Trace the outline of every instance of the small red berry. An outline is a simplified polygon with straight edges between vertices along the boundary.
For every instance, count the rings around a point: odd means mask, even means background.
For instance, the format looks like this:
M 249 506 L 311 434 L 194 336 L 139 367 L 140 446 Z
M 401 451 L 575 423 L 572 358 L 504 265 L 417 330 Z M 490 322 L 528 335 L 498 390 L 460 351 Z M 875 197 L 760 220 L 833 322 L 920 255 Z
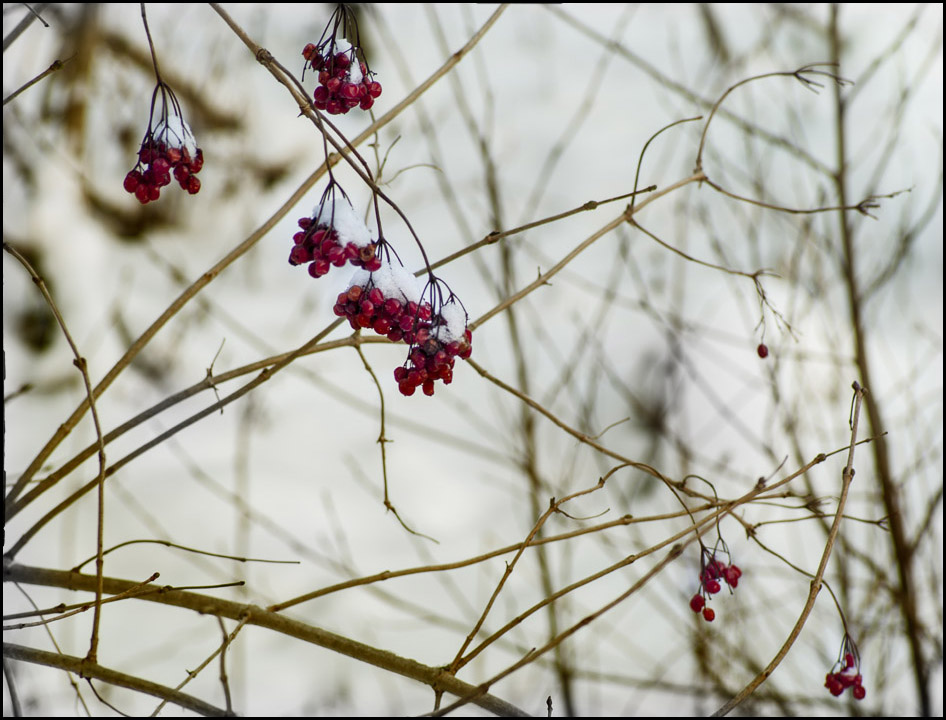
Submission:
M 705 604 L 705 600 L 702 595 L 696 594 L 691 599 L 689 604 L 691 609 L 695 612 L 698 613 L 704 608 Z
M 140 183 L 142 176 L 140 172 L 136 170 L 132 170 L 126 175 L 123 186 L 126 191 L 130 193 L 134 193 Z
M 702 611 L 704 619 L 708 622 L 712 622 L 715 618 L 715 613 L 713 609 L 706 606 Z
M 769 352 L 768 347 L 764 343 L 760 343 L 757 348 L 757 353 L 760 358 L 764 359 L 768 356 Z

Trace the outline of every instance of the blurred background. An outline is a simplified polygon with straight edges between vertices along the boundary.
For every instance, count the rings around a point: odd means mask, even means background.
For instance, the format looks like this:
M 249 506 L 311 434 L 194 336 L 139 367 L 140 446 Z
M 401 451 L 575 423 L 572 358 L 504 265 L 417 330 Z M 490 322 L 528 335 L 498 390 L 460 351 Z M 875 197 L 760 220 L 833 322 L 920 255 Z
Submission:
M 298 218 L 310 216 L 326 185 L 324 176 L 285 211 L 279 211 L 325 160 L 321 136 L 291 97 L 207 4 L 148 4 L 147 16 L 163 80 L 172 88 L 205 156 L 201 191 L 191 197 L 174 184 L 144 207 L 121 188 L 147 127 L 155 76 L 139 5 L 34 5 L 41 17 L 19 32 L 27 7 L 4 4 L 4 237 L 43 277 L 96 384 L 182 292 L 277 214 L 275 225 L 173 316 L 95 403 L 104 433 L 155 409 L 107 445 L 104 545 L 158 539 L 205 552 L 294 563 L 239 562 L 155 544 L 129 544 L 105 556 L 104 575 L 140 582 L 154 572 L 175 588 L 245 581 L 245 586 L 194 591 L 264 606 L 380 571 L 456 562 L 523 541 L 551 501 L 609 480 L 602 489 L 567 504 L 540 528 L 542 537 L 593 530 L 525 551 L 487 617 L 477 643 L 555 592 L 689 528 L 678 493 L 613 457 L 629 458 L 706 495 L 733 500 L 850 443 L 851 382 L 869 387 L 858 434 L 879 439 L 857 448 L 855 478 L 826 575 L 859 651 L 867 699 L 834 698 L 824 686 L 846 631 L 826 589 L 778 670 L 735 712 L 755 715 L 942 714 L 942 5 L 526 5 L 509 7 L 457 66 L 358 147 L 384 191 L 405 212 L 432 262 L 501 232 L 654 184 L 661 191 L 693 175 L 700 146 L 705 175 L 741 201 L 700 182 L 675 188 L 591 244 L 533 293 L 503 304 L 624 212 L 624 199 L 510 235 L 436 269 L 476 322 L 472 359 L 506 389 L 462 361 L 433 397 L 399 395 L 392 373 L 408 354 L 404 344 L 366 344 L 361 348 L 384 393 L 384 461 L 379 389 L 351 344 L 300 357 L 251 392 L 139 454 L 144 445 L 253 380 L 268 359 L 298 349 L 334 322 L 332 306 L 352 275 L 348 266 L 317 280 L 287 262 Z M 674 715 L 711 713 L 743 688 L 776 655 L 802 611 L 835 515 L 846 451 L 794 479 L 781 494 L 741 506 L 718 525 L 742 578 L 736 591 L 713 598 L 716 620 L 707 624 L 687 606 L 699 587 L 700 551 L 695 543 L 636 592 L 489 690 L 530 714 L 579 715 Z M 333 593 L 285 610 L 288 616 L 434 667 L 449 665 L 483 612 L 513 553 L 455 569 L 421 573 Z M 245 715 L 417 715 L 435 707 L 430 687 L 272 631 L 246 626 L 226 652 L 233 710 Z M 7 493 L 87 394 L 69 347 L 28 271 L 4 252 L 5 474 Z M 372 110 L 331 118 L 350 140 L 392 109 L 473 37 L 497 5 L 356 4 L 362 49 L 384 90 Z M 74 462 L 97 438 L 88 413 L 36 471 L 20 498 L 52 475 L 58 482 L 7 512 L 4 557 L 21 565 L 68 570 L 96 555 L 97 502 L 89 492 L 32 534 L 36 522 L 98 474 L 97 456 Z M 103 607 L 99 664 L 175 688 L 221 644 L 214 617 L 132 599 Z M 488 680 L 623 594 L 665 559 L 666 548 L 586 584 L 524 618 L 457 673 L 472 684 Z M 301 78 L 305 43 L 318 41 L 335 5 L 242 3 L 224 6 L 252 40 Z M 24 715 L 112 715 L 116 712 L 60 670 L 5 659 L 4 714 L 13 714 L 12 682 Z M 44 626 L 6 631 L 4 641 L 83 658 L 89 647 L 91 612 Z M 6 582 L 4 615 L 88 600 L 92 594 Z M 383 233 L 410 271 L 422 269 L 422 256 L 402 218 L 382 204 Z M 726 97 L 703 139 L 706 117 L 726 90 L 749 77 L 836 61 L 813 87 L 781 75 L 743 84 Z M 98 682 L 97 693 L 126 714 L 152 713 L 158 700 Z M 335 176 L 374 232 L 371 190 L 343 163 Z M 221 708 L 225 696 L 215 662 L 183 689 Z M 548 415 L 614 453 L 608 455 L 561 429 Z M 11 99 L 57 59 L 65 65 Z M 201 380 L 251 366 L 199 392 Z M 867 211 L 782 212 L 857 205 Z M 325 337 L 339 342 L 352 334 L 346 324 Z M 593 529 L 628 515 L 642 521 Z

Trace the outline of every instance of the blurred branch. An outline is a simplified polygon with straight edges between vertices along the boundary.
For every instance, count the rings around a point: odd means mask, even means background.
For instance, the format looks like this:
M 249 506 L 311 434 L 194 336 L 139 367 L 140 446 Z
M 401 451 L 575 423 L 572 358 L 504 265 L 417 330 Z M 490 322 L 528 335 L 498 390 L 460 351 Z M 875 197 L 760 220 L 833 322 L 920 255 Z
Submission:
M 3 51 L 5 52 L 8 48 L 35 20 L 39 19 L 46 28 L 50 26 L 43 20 L 40 15 L 47 7 L 49 3 L 40 3 L 33 6 L 23 3 L 29 12 L 20 22 L 3 40 Z

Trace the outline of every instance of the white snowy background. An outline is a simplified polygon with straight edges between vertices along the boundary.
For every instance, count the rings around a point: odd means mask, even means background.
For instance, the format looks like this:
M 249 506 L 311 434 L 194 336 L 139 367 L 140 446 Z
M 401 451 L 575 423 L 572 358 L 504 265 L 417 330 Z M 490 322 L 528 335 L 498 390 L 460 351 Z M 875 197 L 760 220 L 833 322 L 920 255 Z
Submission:
M 300 564 L 235 563 L 148 545 L 132 545 L 106 556 L 106 575 L 183 586 L 246 580 L 245 589 L 205 592 L 265 606 L 351 577 L 473 556 L 523 539 L 534 524 L 518 426 L 522 405 L 458 360 L 452 385 L 402 398 L 391 375 L 407 354 L 404 345 L 364 347 L 385 392 L 390 498 L 405 522 L 437 543 L 408 534 L 382 504 L 377 389 L 351 347 L 302 357 L 257 390 L 131 462 L 109 480 L 105 545 L 152 537 L 210 551 Z M 837 216 L 795 217 L 758 210 L 691 185 L 640 212 L 641 224 L 693 257 L 790 276 L 793 260 L 807 265 L 812 286 L 802 295 L 777 277 L 764 280 L 770 301 L 793 324 L 794 337 L 766 310 L 767 361 L 758 359 L 760 307 L 751 282 L 689 263 L 629 228 L 610 233 L 516 308 L 532 396 L 573 426 L 602 435 L 602 442 L 678 478 L 690 472 L 712 478 L 721 496 L 736 497 L 790 456 L 785 468 L 845 445 L 854 355 L 843 288 L 816 283 L 819 264 L 836 263 Z M 720 71 L 696 7 L 610 5 L 512 6 L 470 55 L 360 151 L 373 166 L 385 156 L 384 190 L 403 208 L 433 261 L 491 233 L 632 191 L 641 147 L 660 127 L 707 110 L 581 31 L 586 25 L 708 101 L 749 75 L 827 60 L 828 45 L 765 7 L 713 6 L 731 53 L 746 59 L 738 74 Z M 240 120 L 239 131 L 204 131 L 181 97 L 184 113 L 205 155 L 201 193 L 189 197 L 174 184 L 161 193 L 176 221 L 121 242 L 91 209 L 82 183 L 131 212 L 138 204 L 120 185 L 134 158 L 119 131 L 144 132 L 153 77 L 101 49 L 83 93 L 86 111 L 80 149 L 51 121 L 36 121 L 44 107 L 63 108 L 63 90 L 51 77 L 4 107 L 4 237 L 31 243 L 42 254 L 44 274 L 96 382 L 179 293 L 264 222 L 324 158 L 318 132 L 208 5 L 147 5 L 151 29 L 165 78 L 185 78 L 212 105 Z M 715 599 L 716 623 L 698 627 L 686 603 L 695 590 L 698 559 L 694 548 L 647 587 L 564 645 L 576 669 L 576 705 L 584 715 L 672 715 L 711 712 L 728 698 L 708 692 L 691 650 L 694 634 L 705 631 L 716 670 L 736 692 L 773 656 L 797 617 L 809 584 L 746 541 L 744 528 L 729 520 L 722 527 L 744 576 L 735 595 Z M 311 213 L 326 185 L 323 179 L 247 254 L 221 274 L 163 330 L 97 404 L 106 431 L 203 378 L 299 347 L 335 320 L 331 307 L 352 276 L 350 266 L 317 280 L 287 262 L 297 219 Z M 915 523 L 942 472 L 942 204 L 915 243 L 902 276 L 867 312 L 877 383 L 891 427 L 892 459 Z M 881 202 L 874 220 L 855 215 L 867 267 L 942 186 L 942 83 L 942 7 L 926 9 L 910 41 L 874 75 L 851 120 L 849 154 L 869 169 L 895 128 L 896 153 L 881 177 L 852 176 L 851 202 L 870 192 L 912 191 Z M 245 715 L 401 715 L 431 710 L 430 688 L 258 628 L 245 628 L 227 656 L 235 710 Z M 333 594 L 286 611 L 293 617 L 433 666 L 448 664 L 500 578 L 507 556 L 451 573 L 415 576 Z M 85 395 L 59 332 L 48 352 L 28 351 L 16 331 L 19 311 L 39 298 L 27 274 L 4 253 L 5 395 L 30 382 L 34 389 L 5 403 L 5 468 L 8 487 Z M 373 110 L 381 116 L 463 44 L 496 6 L 383 4 L 362 13 L 370 65 L 384 89 Z M 220 643 L 216 620 L 161 605 L 129 602 L 106 606 L 99 657 L 102 664 L 174 687 Z M 711 128 L 705 167 L 741 193 L 757 196 L 758 168 L 764 167 L 766 197 L 797 208 L 834 204 L 833 189 L 792 155 L 748 142 L 742 130 L 720 121 Z M 814 94 L 785 78 L 759 82 L 726 105 L 834 166 L 833 88 Z M 810 623 L 770 683 L 812 715 L 852 711 L 821 687 L 843 635 L 832 601 L 823 591 Z M 225 6 L 250 36 L 293 72 L 302 72 L 301 47 L 317 41 L 332 6 L 243 3 Z M 625 209 L 619 201 L 508 239 L 518 290 Z M 559 548 L 549 557 L 558 588 L 684 528 L 681 521 L 609 531 Z M 544 502 L 592 485 L 611 467 L 540 416 L 535 419 Z M 917 713 L 906 644 L 890 637 L 861 646 L 868 712 Z M 19 552 L 17 563 L 67 569 L 94 555 L 96 506 L 91 493 Z M 839 74 L 857 81 L 915 11 L 912 6 L 853 5 L 840 11 L 852 41 Z M 578 517 L 671 512 L 679 506 L 636 474 L 622 470 L 602 490 L 568 509 Z M 475 320 L 495 305 L 502 272 L 500 247 L 491 246 L 438 270 Z M 691 174 L 702 125 L 694 122 L 665 132 L 645 157 L 640 185 L 667 186 Z M 46 68 L 66 46 L 61 26 L 34 24 L 4 55 L 4 96 Z M 17 684 L 32 714 L 81 714 L 71 687 L 59 671 L 16 666 Z M 548 639 L 547 616 L 539 612 L 459 675 L 471 683 L 488 678 Z M 491 692 L 538 716 L 550 694 L 563 714 L 556 676 L 544 660 L 495 685 Z M 472 358 L 504 382 L 518 382 L 507 317 L 499 314 L 474 333 Z M 480 639 L 544 596 L 535 559 L 527 554 L 490 615 Z M 625 591 L 653 562 L 609 575 L 562 601 L 561 629 Z M 813 572 L 824 542 L 812 523 L 767 526 L 765 542 Z M 107 447 L 112 462 L 216 400 L 206 391 L 155 417 Z M 147 52 L 138 4 L 101 7 L 100 25 Z M 640 397 L 666 401 L 662 449 L 655 453 L 640 410 L 607 379 L 614 374 Z M 399 216 L 382 206 L 383 231 L 411 272 L 422 267 L 421 255 Z M 51 625 L 63 652 L 81 657 L 87 651 L 91 616 Z M 95 439 L 87 417 L 46 464 L 52 471 Z M 852 523 L 843 528 L 882 564 L 889 559 L 881 530 Z M 53 504 L 45 500 L 6 524 L 5 550 Z M 98 685 L 125 713 L 151 713 L 156 701 Z M 220 706 L 216 665 L 185 689 Z M 371 193 L 341 165 L 336 175 L 360 213 Z M 842 459 L 812 473 L 822 494 L 836 496 Z M 861 517 L 882 515 L 865 476 L 852 501 Z M 53 492 L 57 501 L 96 475 L 94 457 Z M 44 628 L 5 633 L 7 641 L 51 650 Z M 66 591 L 29 587 L 40 608 L 81 599 Z M 942 585 L 921 599 L 923 617 L 942 621 Z M 901 118 L 893 95 L 913 76 L 922 81 Z M 333 118 L 350 138 L 370 124 L 365 113 Z M 4 585 L 4 613 L 31 609 L 20 590 Z M 498 183 L 493 188 L 468 118 L 487 144 Z M 35 177 L 27 185 L 7 154 L 12 143 Z M 556 515 L 546 532 L 565 532 L 589 523 Z M 256 171 L 269 164 L 288 168 L 264 188 Z M 823 245 L 793 247 L 806 222 Z M 942 582 L 941 544 L 923 557 Z M 828 6 L 797 6 L 796 11 L 827 23 Z M 906 473 L 926 452 L 933 456 L 911 486 Z M 6 4 L 4 35 L 21 19 L 19 6 Z M 900 674 L 877 678 L 878 654 Z M 728 641 L 740 646 L 740 663 L 726 662 Z M 489 192 L 498 192 L 502 218 L 493 218 Z M 94 714 L 112 714 L 83 688 Z M 566 361 L 578 354 L 575 377 L 562 377 Z M 941 538 L 941 500 L 929 531 Z M 224 397 L 256 373 L 218 388 Z M 942 713 L 941 682 L 934 677 L 936 712 Z M 866 591 L 848 600 L 861 609 L 871 601 Z M 797 447 L 781 421 L 794 416 Z M 601 287 L 617 287 L 605 310 Z M 545 163 L 566 136 L 554 167 Z

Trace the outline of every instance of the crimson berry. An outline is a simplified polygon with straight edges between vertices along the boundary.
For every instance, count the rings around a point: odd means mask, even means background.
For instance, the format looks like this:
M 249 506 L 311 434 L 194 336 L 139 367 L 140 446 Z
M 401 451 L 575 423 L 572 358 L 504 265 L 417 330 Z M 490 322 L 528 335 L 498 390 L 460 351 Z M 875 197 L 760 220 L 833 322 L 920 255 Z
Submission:
M 197 148 L 196 154 L 190 163 L 190 170 L 192 174 L 198 173 L 202 168 L 204 162 L 204 158 L 203 153 L 201 148 Z
M 840 696 L 844 690 L 844 686 L 838 678 L 836 674 L 829 674 L 825 685 L 829 690 L 833 696 Z
M 764 343 L 760 343 L 757 348 L 757 353 L 760 358 L 764 359 L 768 356 L 769 352 L 768 347 Z
M 140 172 L 136 170 L 132 170 L 126 175 L 123 186 L 126 191 L 134 194 L 141 181 L 142 177 Z
M 702 611 L 702 615 L 707 622 L 712 622 L 715 618 L 715 613 L 713 609 L 706 606 Z
M 857 685 L 853 688 L 852 693 L 855 699 L 860 700 L 864 699 L 866 695 L 866 691 L 864 687 L 860 685 Z
M 720 584 L 716 579 L 712 579 L 704 582 L 704 589 L 711 594 L 715 594 L 719 592 L 721 588 Z
M 691 599 L 689 604 L 691 609 L 695 612 L 698 613 L 704 608 L 705 604 L 705 600 L 702 595 L 696 594 Z

